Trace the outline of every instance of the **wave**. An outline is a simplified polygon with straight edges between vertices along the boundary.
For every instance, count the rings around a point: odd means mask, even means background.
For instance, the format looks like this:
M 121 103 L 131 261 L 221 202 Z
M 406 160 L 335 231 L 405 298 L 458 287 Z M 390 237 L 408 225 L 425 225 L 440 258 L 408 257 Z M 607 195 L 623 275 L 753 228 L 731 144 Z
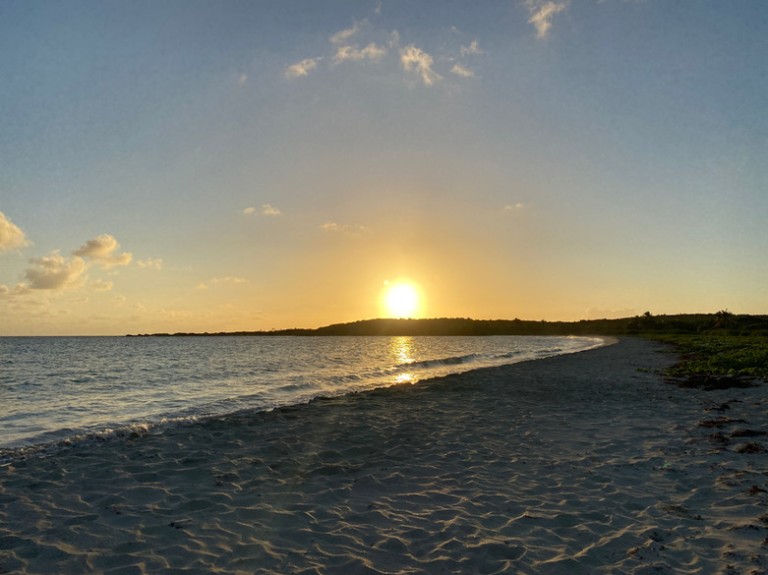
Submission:
M 106 391 L 115 392 L 116 412 L 104 408 L 107 395 L 100 395 L 84 403 L 83 395 L 75 395 L 77 402 L 69 405 L 58 395 L 46 411 L 25 409 L 0 418 L 0 422 L 9 433 L 6 444 L 0 447 L 0 463 L 35 455 L 46 456 L 59 450 L 109 441 L 129 439 L 212 418 L 226 418 L 307 403 L 321 397 L 333 397 L 401 384 L 414 384 L 427 379 L 585 350 L 603 345 L 603 339 L 578 337 L 571 340 L 564 338 L 533 338 L 509 340 L 417 340 L 411 349 L 414 360 L 396 360 L 389 348 L 375 356 L 377 340 L 365 340 L 365 345 L 355 341 L 354 352 L 344 356 L 337 342 L 329 349 L 327 339 L 315 341 L 314 355 L 302 363 L 286 363 L 293 356 L 283 353 L 286 360 L 282 366 L 265 361 L 262 365 L 247 357 L 229 371 L 216 372 L 194 369 L 180 378 L 175 368 L 164 371 L 150 370 L 144 384 L 147 394 L 140 394 L 141 401 L 137 402 L 136 380 L 120 378 Z M 113 371 L 93 377 L 92 373 L 76 374 L 72 378 L 87 386 L 78 394 L 102 387 L 104 379 L 116 379 Z M 185 340 L 179 340 L 169 357 L 174 362 L 184 350 Z M 163 388 L 160 381 L 171 376 L 175 377 L 173 385 Z M 20 374 L 15 386 L 23 386 L 27 374 Z M 87 410 L 93 406 L 104 412 L 95 416 Z M 56 420 L 62 426 L 54 430 L 46 424 Z M 222 345 L 231 340 L 217 340 L 211 344 Z M 469 347 L 468 353 L 454 353 L 463 347 Z M 359 361 L 361 349 L 372 356 L 363 355 L 364 361 Z M 305 340 L 296 340 L 296 346 L 305 345 Z M 226 348 L 219 353 L 230 354 L 231 350 Z M 325 354 L 329 350 L 342 355 Z

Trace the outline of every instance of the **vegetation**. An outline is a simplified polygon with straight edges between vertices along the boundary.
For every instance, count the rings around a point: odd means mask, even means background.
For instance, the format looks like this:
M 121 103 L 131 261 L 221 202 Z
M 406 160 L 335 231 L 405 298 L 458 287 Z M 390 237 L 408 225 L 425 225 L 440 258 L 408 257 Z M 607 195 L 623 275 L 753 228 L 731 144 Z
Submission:
M 653 339 L 672 344 L 680 355 L 681 360 L 664 374 L 683 387 L 715 388 L 742 387 L 752 385 L 757 379 L 768 380 L 768 336 L 747 336 L 720 334 L 702 335 L 672 335 L 656 334 Z
M 611 320 L 585 320 L 577 322 L 554 322 L 514 320 L 500 320 L 480 321 L 468 319 L 400 320 L 373 320 L 327 326 L 314 331 L 318 335 L 523 335 L 633 335 L 646 337 L 672 344 L 682 359 L 664 374 L 671 380 L 680 386 L 710 389 L 751 386 L 757 379 L 768 380 L 768 316 L 735 315 L 723 310 L 714 314 L 696 314 L 665 316 L 654 316 L 648 312 L 641 316 Z
M 203 333 L 151 334 L 155 336 L 418 336 L 443 335 L 472 336 L 513 335 L 585 335 L 642 336 L 672 344 L 681 356 L 681 361 L 664 374 L 679 385 L 709 389 L 751 385 L 758 379 L 768 380 L 768 315 L 735 315 L 725 310 L 712 314 L 653 315 L 649 312 L 634 318 L 586 320 L 574 322 L 555 322 L 520 320 L 474 320 L 466 318 L 408 319 L 377 319 L 330 325 L 314 329 L 295 328 L 282 330 Z
M 715 314 L 653 315 L 649 312 L 632 318 L 587 320 L 572 322 L 552 322 L 515 319 L 511 320 L 475 320 L 467 318 L 407 319 L 376 319 L 330 325 L 314 329 L 298 328 L 268 331 L 248 331 L 208 333 L 151 334 L 157 336 L 191 336 L 196 335 L 245 336 L 252 335 L 267 336 L 366 335 L 402 336 L 433 335 L 645 335 L 697 334 L 738 335 L 768 336 L 768 316 L 736 315 L 723 311 Z

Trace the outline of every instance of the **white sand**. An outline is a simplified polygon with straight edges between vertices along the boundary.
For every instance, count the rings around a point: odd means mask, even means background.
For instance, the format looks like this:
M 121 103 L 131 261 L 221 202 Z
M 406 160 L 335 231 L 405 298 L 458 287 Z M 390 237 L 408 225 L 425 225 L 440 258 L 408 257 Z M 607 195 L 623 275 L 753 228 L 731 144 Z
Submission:
M 658 344 L 626 339 L 619 344 L 580 354 L 479 371 L 411 386 L 316 402 L 306 406 L 177 429 L 160 434 L 69 450 L 47 458 L 31 459 L 0 468 L 0 573 L 422 573 L 740 573 L 768 573 L 768 455 L 748 452 L 768 443 L 766 436 L 740 436 L 740 431 L 767 432 L 765 387 L 704 392 L 666 385 L 654 371 L 674 361 Z

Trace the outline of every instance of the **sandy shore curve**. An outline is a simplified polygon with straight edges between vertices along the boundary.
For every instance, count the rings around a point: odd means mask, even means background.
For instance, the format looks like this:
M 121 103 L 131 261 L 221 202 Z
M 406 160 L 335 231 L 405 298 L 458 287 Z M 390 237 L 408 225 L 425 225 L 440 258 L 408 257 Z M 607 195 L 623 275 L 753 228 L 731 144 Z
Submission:
M 675 360 L 667 347 L 640 339 L 622 339 L 619 343 L 586 352 L 462 374 L 406 386 L 323 400 L 272 412 L 227 418 L 11 463 L 0 468 L 0 573 L 223 573 L 228 574 L 577 573 L 768 573 L 768 458 L 765 451 L 768 407 L 764 387 L 710 391 L 681 389 L 664 382 L 657 372 Z

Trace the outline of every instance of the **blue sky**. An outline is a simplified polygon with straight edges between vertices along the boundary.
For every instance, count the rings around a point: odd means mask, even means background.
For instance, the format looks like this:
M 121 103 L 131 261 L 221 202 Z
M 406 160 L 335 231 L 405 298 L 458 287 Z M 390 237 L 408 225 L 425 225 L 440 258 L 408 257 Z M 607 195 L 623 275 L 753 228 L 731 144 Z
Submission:
M 0 334 L 119 333 L 304 327 L 388 315 L 380 305 L 384 291 L 401 281 L 419 287 L 419 315 L 490 318 L 567 319 L 686 312 L 768 312 L 768 167 L 768 33 L 768 4 L 761 1 L 726 2 L 490 0 L 482 3 L 409 1 L 295 2 L 3 2 L 0 17 Z

